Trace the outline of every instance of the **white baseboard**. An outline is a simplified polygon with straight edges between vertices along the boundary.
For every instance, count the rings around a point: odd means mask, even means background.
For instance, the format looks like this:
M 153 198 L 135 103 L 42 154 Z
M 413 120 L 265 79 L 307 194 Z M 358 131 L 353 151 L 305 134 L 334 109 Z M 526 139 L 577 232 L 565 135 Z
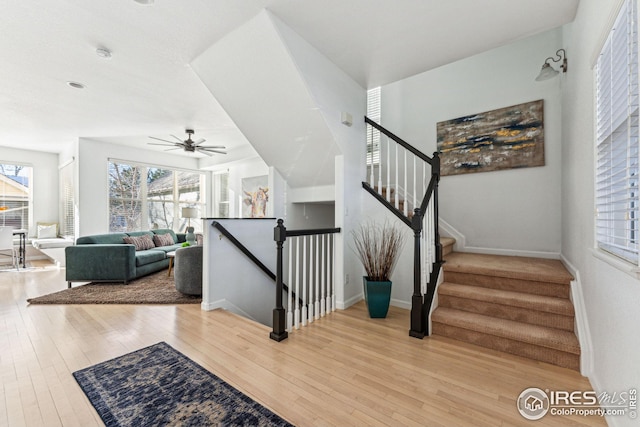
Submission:
M 207 302 L 203 301 L 201 304 L 202 311 L 210 311 L 218 309 L 223 309 L 246 318 L 253 320 L 257 322 L 258 321 L 246 312 L 224 298 L 213 302 Z
M 587 377 L 591 377 L 593 370 L 593 343 L 592 343 L 586 308 L 584 301 L 579 271 L 562 255 L 561 260 L 567 269 L 575 279 L 571 282 L 571 299 L 573 303 L 575 312 L 575 327 L 581 350 L 580 361 L 580 371 L 583 376 Z
M 400 300 L 396 299 L 391 299 L 390 301 L 390 305 L 404 309 L 406 309 L 410 310 L 411 308 L 411 302 L 409 301 Z
M 469 246 L 467 245 L 465 236 L 460 232 L 440 217 L 439 222 L 440 233 L 444 236 L 451 237 L 457 241 L 454 244 L 454 251 L 494 255 L 530 257 L 550 259 L 560 259 L 561 256 L 559 252 L 533 251 L 525 250 L 509 249 L 489 248 Z
M 348 300 L 344 301 L 336 301 L 336 308 L 342 310 L 346 309 L 364 299 L 364 295 L 360 294 L 350 298 Z

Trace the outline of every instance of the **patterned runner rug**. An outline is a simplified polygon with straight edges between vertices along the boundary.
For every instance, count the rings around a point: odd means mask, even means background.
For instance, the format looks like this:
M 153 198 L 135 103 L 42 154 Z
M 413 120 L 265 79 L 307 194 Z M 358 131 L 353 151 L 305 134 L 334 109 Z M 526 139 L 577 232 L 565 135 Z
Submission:
M 206 370 L 164 342 L 160 343 L 72 373 L 107 427 L 115 426 L 291 426 L 286 421 Z

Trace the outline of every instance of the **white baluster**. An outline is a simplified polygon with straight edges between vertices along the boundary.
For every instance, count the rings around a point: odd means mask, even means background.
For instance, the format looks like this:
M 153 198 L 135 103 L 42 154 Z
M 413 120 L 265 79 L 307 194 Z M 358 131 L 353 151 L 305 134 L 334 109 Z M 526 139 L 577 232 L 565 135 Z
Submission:
M 378 173 L 378 192 L 381 196 L 383 191 L 382 182 L 382 164 L 383 154 L 382 150 L 383 146 L 383 141 L 382 134 L 380 140 L 379 152 Z
M 395 183 L 394 181 L 395 189 L 395 208 L 399 210 L 399 196 L 398 185 L 399 181 L 398 158 L 398 145 L 400 145 L 396 143 L 395 146 Z
M 371 148 L 371 152 L 370 173 L 370 186 L 374 188 L 374 171 L 373 152 L 374 148 L 373 143 L 373 133 L 377 131 L 376 130 L 372 125 L 368 125 L 371 126 L 371 142 L 370 140 Z
M 308 322 L 312 323 L 314 319 L 314 286 L 315 288 L 314 280 L 315 276 L 314 271 L 315 264 L 314 243 L 314 236 L 309 236 L 309 297 Z
M 391 151 L 389 139 L 385 137 L 386 142 L 387 140 L 386 159 L 386 200 L 391 203 L 391 192 L 390 171 L 391 170 L 390 163 L 390 151 Z
M 404 153 L 404 186 L 403 197 L 404 201 L 403 206 L 403 212 L 406 217 L 408 214 L 408 199 L 407 194 L 408 196 L 407 175 L 407 151 L 405 148 Z
M 326 262 L 327 262 L 325 254 L 325 236 L 324 234 L 320 236 L 321 240 L 321 287 L 320 310 L 320 316 L 324 318 L 326 311 L 326 302 L 325 298 L 326 290 Z
M 416 157 L 418 156 L 413 155 L 413 209 L 419 207 L 421 201 L 418 201 L 416 194 L 416 178 L 417 174 L 416 163 Z
M 287 245 L 288 253 L 289 251 L 288 258 L 289 262 L 288 269 L 288 296 L 287 319 L 287 331 L 292 332 L 293 318 L 293 264 L 292 260 L 293 246 L 292 248 L 293 241 L 289 241 Z
M 308 285 L 307 278 L 307 266 L 308 268 L 307 257 L 306 255 L 307 251 L 306 236 L 303 236 L 303 254 L 302 261 L 303 265 L 302 284 L 302 289 L 303 295 L 302 299 L 303 303 L 302 308 L 302 326 L 306 326 L 307 322 L 307 289 Z
M 326 310 L 327 314 L 333 311 L 332 307 L 333 285 L 333 264 L 334 260 L 332 252 L 332 244 L 333 234 L 328 234 L 327 237 L 327 283 L 326 306 Z
M 316 272 L 315 293 L 315 304 L 314 309 L 315 307 L 314 313 L 315 319 L 320 319 L 320 310 L 319 295 L 320 285 L 321 287 L 320 278 L 321 263 L 320 260 L 320 242 L 319 240 L 320 236 L 316 234 L 315 239 L 316 247 L 315 252 L 316 258 L 315 263 L 316 267 L 315 272 Z
M 299 301 L 300 297 L 300 283 L 301 279 L 300 274 L 300 256 L 301 258 L 300 249 L 300 237 L 296 237 L 292 239 L 294 239 L 296 243 L 296 266 L 295 273 L 296 271 L 295 293 L 296 297 L 295 300 L 294 323 L 295 330 L 300 328 L 300 305 Z

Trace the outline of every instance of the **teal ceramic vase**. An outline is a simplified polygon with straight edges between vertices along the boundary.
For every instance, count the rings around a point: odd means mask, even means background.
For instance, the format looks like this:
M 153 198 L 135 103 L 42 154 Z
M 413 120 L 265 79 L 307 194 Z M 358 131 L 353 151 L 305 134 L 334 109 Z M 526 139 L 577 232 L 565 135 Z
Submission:
M 385 318 L 389 309 L 392 281 L 371 281 L 365 276 L 363 279 L 365 299 L 368 309 L 369 314 L 371 318 Z

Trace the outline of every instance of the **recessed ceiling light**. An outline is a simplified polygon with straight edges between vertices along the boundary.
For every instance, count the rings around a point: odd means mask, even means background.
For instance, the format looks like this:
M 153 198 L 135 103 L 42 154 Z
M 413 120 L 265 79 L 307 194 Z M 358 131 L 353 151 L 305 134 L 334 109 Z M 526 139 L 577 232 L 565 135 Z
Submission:
M 100 47 L 102 48 L 96 48 L 96 54 L 100 57 L 106 59 L 107 59 L 111 58 L 112 54 L 110 50 L 105 48 Z
M 72 81 L 68 81 L 65 83 L 69 86 L 73 88 L 80 89 L 84 89 L 85 87 L 85 85 L 81 83 Z
M 140 4 L 144 4 L 146 5 L 154 3 L 155 0 L 133 0 L 136 2 Z

